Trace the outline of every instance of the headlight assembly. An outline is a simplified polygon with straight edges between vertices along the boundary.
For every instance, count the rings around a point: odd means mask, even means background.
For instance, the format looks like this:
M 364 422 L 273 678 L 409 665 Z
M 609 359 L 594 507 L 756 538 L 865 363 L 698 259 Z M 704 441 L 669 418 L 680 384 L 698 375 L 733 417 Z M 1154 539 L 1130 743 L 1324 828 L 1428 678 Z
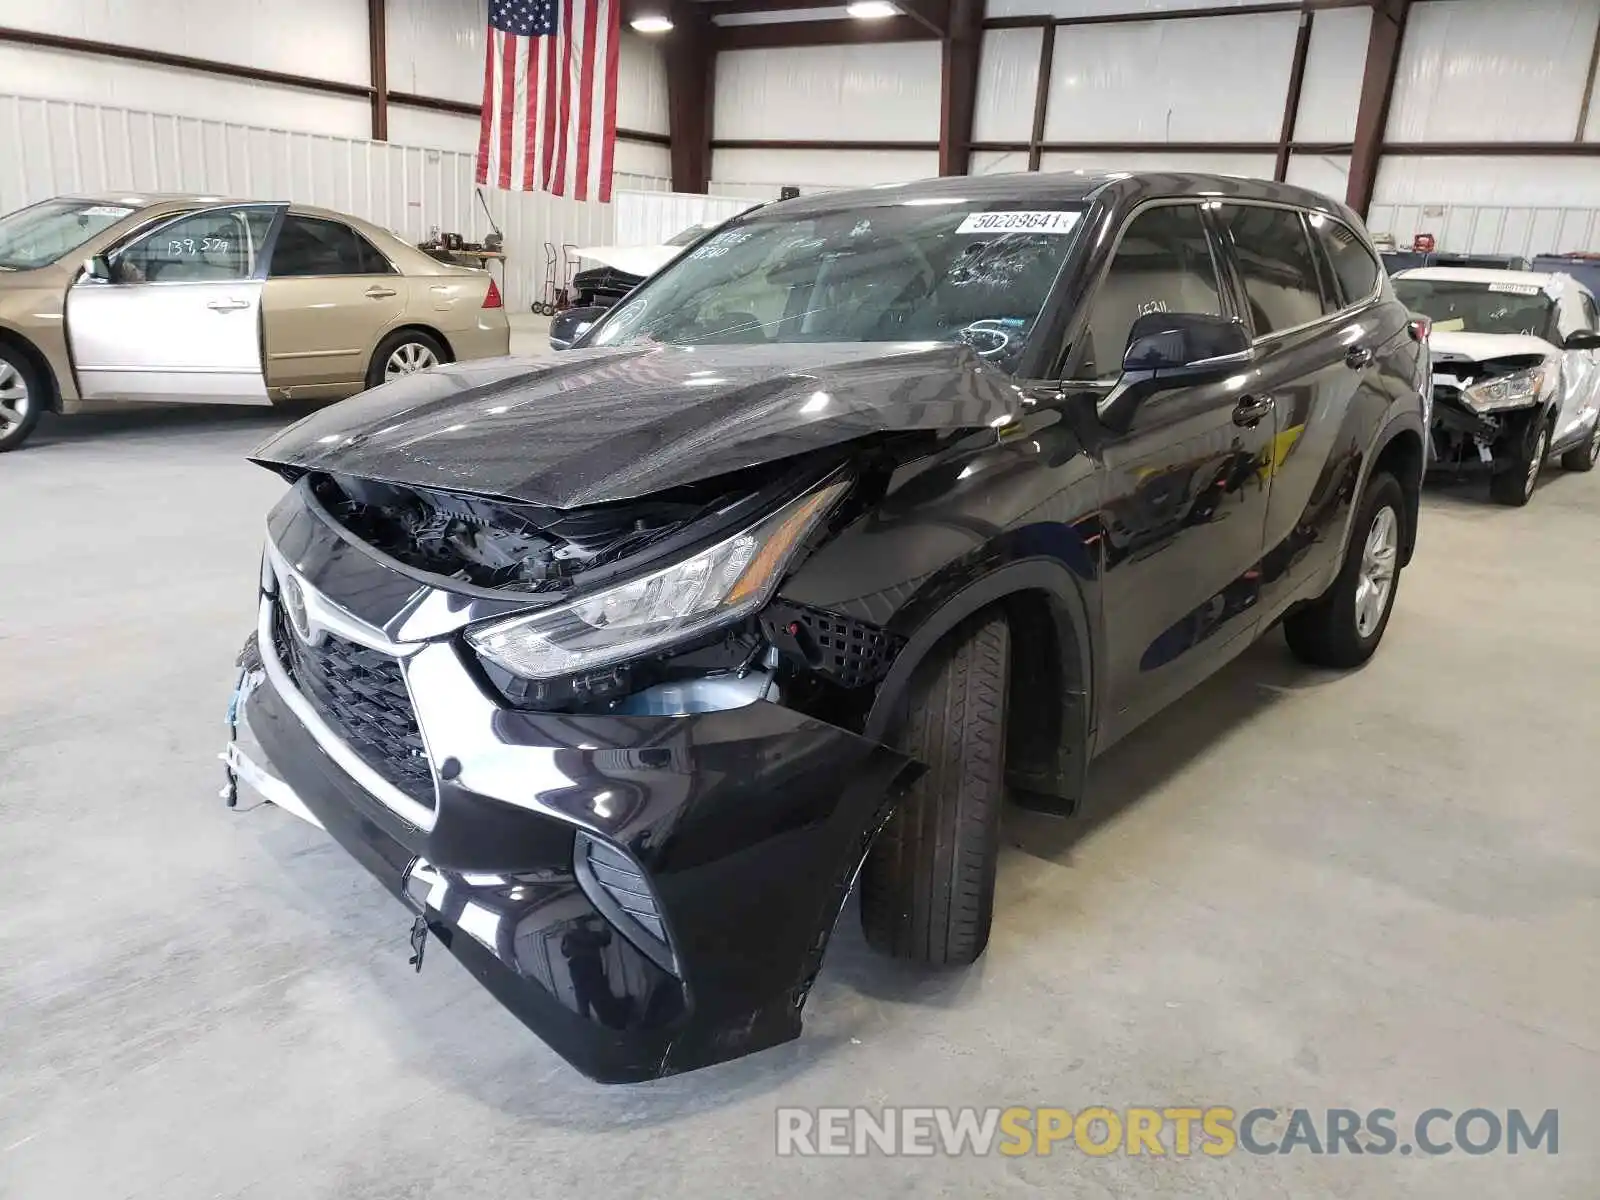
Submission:
M 1543 392 L 1547 368 L 1540 367 L 1477 382 L 1464 389 L 1461 395 L 1464 403 L 1477 413 L 1524 407 L 1536 403 Z
M 467 641 L 486 658 L 517 675 L 534 679 L 553 679 L 616 663 L 687 639 L 755 612 L 769 600 L 795 551 L 848 488 L 848 482 L 837 482 L 802 496 L 756 524 L 677 563 L 549 609 L 490 624 L 468 632 Z

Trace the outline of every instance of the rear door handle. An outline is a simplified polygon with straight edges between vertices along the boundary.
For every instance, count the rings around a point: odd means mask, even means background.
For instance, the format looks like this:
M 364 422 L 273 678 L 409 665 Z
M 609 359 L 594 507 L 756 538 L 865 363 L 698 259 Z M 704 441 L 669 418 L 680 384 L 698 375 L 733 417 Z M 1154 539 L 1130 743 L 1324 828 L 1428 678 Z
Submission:
M 225 300 L 215 300 L 207 303 L 207 308 L 217 312 L 230 312 L 250 307 L 248 301 L 230 298 Z
M 366 290 L 365 295 L 369 298 L 377 299 L 392 297 L 397 294 L 395 290 L 381 287 L 376 285 Z
M 1274 402 L 1271 397 L 1261 396 L 1246 396 L 1239 401 L 1233 412 L 1232 420 L 1235 425 L 1247 428 L 1253 428 L 1274 412 Z
M 1372 365 L 1375 358 L 1374 352 L 1370 348 L 1364 347 L 1354 347 L 1346 354 L 1345 363 L 1351 370 L 1363 370 Z

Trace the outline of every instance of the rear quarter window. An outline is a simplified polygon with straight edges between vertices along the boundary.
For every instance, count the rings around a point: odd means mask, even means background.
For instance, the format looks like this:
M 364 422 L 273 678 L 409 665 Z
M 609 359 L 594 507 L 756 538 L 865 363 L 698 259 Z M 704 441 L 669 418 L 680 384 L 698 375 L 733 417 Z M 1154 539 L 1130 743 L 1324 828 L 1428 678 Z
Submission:
M 1223 203 L 1218 212 L 1219 223 L 1228 230 L 1258 337 L 1315 322 L 1336 306 L 1324 297 L 1316 256 L 1308 236 L 1305 219 L 1299 210 L 1266 206 Z
M 1357 232 L 1342 222 L 1320 215 L 1313 215 L 1310 219 L 1314 234 L 1320 243 L 1337 279 L 1345 307 L 1358 304 L 1373 294 L 1377 287 L 1381 267 Z

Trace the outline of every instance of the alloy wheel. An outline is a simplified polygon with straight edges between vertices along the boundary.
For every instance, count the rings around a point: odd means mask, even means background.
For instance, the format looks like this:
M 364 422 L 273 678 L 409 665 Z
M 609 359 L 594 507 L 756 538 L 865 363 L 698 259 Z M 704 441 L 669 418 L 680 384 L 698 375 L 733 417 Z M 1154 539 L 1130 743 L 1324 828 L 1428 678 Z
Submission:
M 1546 454 L 1548 443 L 1548 429 L 1541 426 L 1534 448 L 1525 478 L 1524 491 L 1525 496 L 1531 497 Z
M 22 424 L 28 415 L 31 405 L 31 401 L 26 381 L 15 365 L 0 357 L 0 434 L 6 433 Z
M 1398 562 L 1398 515 L 1392 507 L 1385 506 L 1376 513 L 1364 544 L 1361 566 L 1357 578 L 1355 605 L 1355 618 L 1358 635 L 1363 639 L 1373 636 L 1383 619 L 1393 588 Z
M 408 342 L 400 345 L 392 352 L 385 366 L 385 379 L 393 379 L 438 365 L 439 359 L 430 347 L 420 343 Z

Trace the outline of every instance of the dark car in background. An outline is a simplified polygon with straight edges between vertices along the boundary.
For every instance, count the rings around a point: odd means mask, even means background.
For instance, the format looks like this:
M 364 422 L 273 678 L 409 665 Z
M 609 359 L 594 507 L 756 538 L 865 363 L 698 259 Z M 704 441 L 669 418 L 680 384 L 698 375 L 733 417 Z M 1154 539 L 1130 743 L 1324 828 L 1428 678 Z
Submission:
M 293 484 L 269 516 L 256 632 L 242 655 L 227 756 L 234 779 L 321 826 L 411 910 L 417 956 L 434 936 L 527 1025 L 592 1078 L 628 1082 L 693 1069 L 794 1038 L 835 921 L 858 875 L 867 941 L 886 953 L 932 965 L 973 963 L 989 940 L 1002 798 L 1063 816 L 1085 812 L 1088 762 L 1280 623 L 1300 659 L 1334 669 L 1358 666 L 1378 647 L 1417 534 L 1427 356 L 1421 327 L 1397 301 L 1358 219 L 1341 204 L 1287 185 L 1190 174 L 1032 175 L 944 180 L 795 199 L 735 218 L 699 239 L 552 359 L 442 365 L 307 418 L 253 455 Z

